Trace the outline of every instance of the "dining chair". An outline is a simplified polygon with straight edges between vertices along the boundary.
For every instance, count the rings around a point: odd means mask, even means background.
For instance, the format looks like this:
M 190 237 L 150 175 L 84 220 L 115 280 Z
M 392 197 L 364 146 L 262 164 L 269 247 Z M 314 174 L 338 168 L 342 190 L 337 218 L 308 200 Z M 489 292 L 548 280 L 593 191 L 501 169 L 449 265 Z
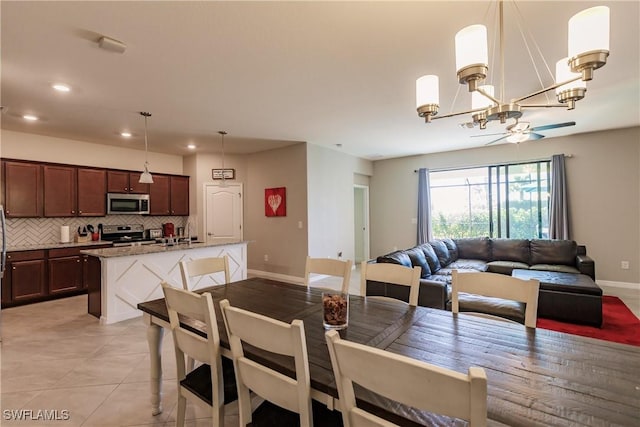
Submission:
M 454 269 L 452 273 L 451 298 L 453 313 L 463 312 L 471 314 L 524 324 L 527 327 L 536 328 L 539 287 L 539 281 L 534 279 L 525 280 L 502 274 L 486 272 L 461 272 Z
M 354 383 L 376 394 L 419 410 L 435 413 L 468 421 L 471 427 L 485 426 L 487 419 L 487 377 L 484 369 L 479 367 L 469 367 L 467 375 L 383 350 L 341 339 L 337 331 L 327 331 L 325 335 L 338 391 L 340 408 L 345 427 L 369 427 L 374 426 L 387 427 L 396 425 L 358 407 L 353 386 Z
M 342 293 L 348 293 L 353 262 L 352 260 L 342 260 L 327 258 L 312 258 L 307 255 L 305 270 L 305 279 L 304 283 L 307 288 L 310 284 L 310 275 L 313 273 L 344 278 L 343 279 L 341 289 Z
M 200 294 L 177 288 L 163 281 L 162 285 L 174 343 L 177 368 L 178 401 L 176 419 L 176 426 L 181 427 L 185 424 L 186 404 L 187 400 L 193 401 L 210 409 L 214 426 L 224 426 L 224 405 L 237 400 L 237 391 L 232 361 L 221 356 L 219 335 L 212 297 L 209 293 Z M 207 336 L 203 337 L 189 330 L 185 323 L 196 321 L 206 324 Z M 185 367 L 185 356 L 202 363 L 193 370 L 193 363 L 186 363 L 191 366 Z
M 224 283 L 220 283 L 212 278 L 212 281 L 219 284 L 230 283 L 230 277 L 228 257 L 226 255 L 221 257 L 211 257 L 196 259 L 189 261 L 180 261 L 180 266 L 181 274 L 184 290 L 193 290 L 198 283 L 191 283 L 191 278 L 206 276 L 210 276 L 216 273 L 224 272 Z
M 418 300 L 421 271 L 420 267 L 415 267 L 411 268 L 397 264 L 387 263 L 369 263 L 364 260 L 361 264 L 361 295 L 363 296 L 387 299 L 397 300 L 399 299 L 387 296 L 367 296 L 367 280 L 405 286 L 409 286 L 409 296 L 407 303 L 412 306 L 417 306 Z
M 220 301 L 221 310 L 230 345 L 236 374 L 236 383 L 238 391 L 239 416 L 240 426 L 297 426 L 306 427 L 334 425 L 341 425 L 340 415 L 335 411 L 328 410 L 326 406 L 314 402 L 312 406 L 307 348 L 303 321 L 297 319 L 287 323 L 230 305 L 227 299 Z M 264 351 L 293 358 L 295 368 L 295 378 L 289 377 L 245 356 L 243 348 L 246 344 Z M 266 401 L 252 413 L 250 391 Z

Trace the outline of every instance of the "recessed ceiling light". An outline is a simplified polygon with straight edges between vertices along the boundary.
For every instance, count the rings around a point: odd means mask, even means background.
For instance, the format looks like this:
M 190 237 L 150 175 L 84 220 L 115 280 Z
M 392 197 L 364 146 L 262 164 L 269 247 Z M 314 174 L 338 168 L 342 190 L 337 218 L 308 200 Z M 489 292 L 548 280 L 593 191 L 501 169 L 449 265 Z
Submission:
M 25 120 L 32 121 L 37 121 L 38 119 L 38 117 L 34 115 L 26 114 L 22 116 Z
M 196 145 L 194 144 L 188 144 L 187 147 L 189 149 L 195 149 L 196 147 Z
M 132 134 L 130 132 L 124 131 L 119 134 L 123 137 L 128 138 L 132 136 Z
M 71 88 L 71 87 L 65 84 L 61 83 L 56 83 L 52 85 L 52 88 L 60 92 L 70 92 Z

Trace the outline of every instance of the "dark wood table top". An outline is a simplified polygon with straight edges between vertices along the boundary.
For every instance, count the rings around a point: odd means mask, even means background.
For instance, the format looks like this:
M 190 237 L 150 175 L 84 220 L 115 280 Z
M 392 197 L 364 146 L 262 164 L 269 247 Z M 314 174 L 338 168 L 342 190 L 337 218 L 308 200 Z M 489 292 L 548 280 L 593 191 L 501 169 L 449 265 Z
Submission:
M 640 425 L 640 347 L 608 342 L 541 329 L 527 329 L 520 325 L 424 307 L 413 307 L 350 295 L 349 327 L 339 333 L 343 338 L 408 356 L 463 373 L 471 366 L 484 367 L 488 380 L 488 424 L 498 426 L 573 426 L 608 425 L 631 426 Z M 297 319 L 304 320 L 312 388 L 336 398 L 337 394 L 322 325 L 321 290 L 264 279 L 253 278 L 226 285 L 206 289 L 214 298 L 222 347 L 230 348 L 217 302 L 226 297 L 233 305 L 287 322 Z M 427 413 L 417 412 L 357 388 L 358 399 L 362 405 L 405 425 L 466 425 L 460 421 Z M 246 354 L 286 374 L 293 375 L 293 362 L 288 358 L 248 349 Z M 138 308 L 154 317 L 168 321 L 167 310 L 163 299 L 140 303 Z M 184 321 L 198 333 L 206 334 L 202 324 Z

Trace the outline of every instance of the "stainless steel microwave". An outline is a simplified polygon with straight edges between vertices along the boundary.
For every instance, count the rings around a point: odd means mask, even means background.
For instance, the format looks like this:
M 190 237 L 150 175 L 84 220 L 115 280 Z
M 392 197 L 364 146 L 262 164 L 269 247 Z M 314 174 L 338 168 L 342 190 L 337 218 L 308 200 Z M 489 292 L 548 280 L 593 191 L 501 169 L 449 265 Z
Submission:
M 138 214 L 150 214 L 149 205 L 149 194 L 129 194 L 107 193 L 107 214 L 129 214 L 133 215 Z

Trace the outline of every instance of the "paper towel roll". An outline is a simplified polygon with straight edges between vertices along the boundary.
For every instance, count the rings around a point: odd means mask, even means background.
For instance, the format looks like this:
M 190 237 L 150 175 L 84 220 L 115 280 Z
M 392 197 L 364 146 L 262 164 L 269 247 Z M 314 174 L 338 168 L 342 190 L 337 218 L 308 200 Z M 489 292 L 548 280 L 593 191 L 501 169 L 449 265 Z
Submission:
M 66 243 L 70 241 L 70 235 L 69 226 L 61 226 L 60 229 L 60 240 L 62 243 Z

